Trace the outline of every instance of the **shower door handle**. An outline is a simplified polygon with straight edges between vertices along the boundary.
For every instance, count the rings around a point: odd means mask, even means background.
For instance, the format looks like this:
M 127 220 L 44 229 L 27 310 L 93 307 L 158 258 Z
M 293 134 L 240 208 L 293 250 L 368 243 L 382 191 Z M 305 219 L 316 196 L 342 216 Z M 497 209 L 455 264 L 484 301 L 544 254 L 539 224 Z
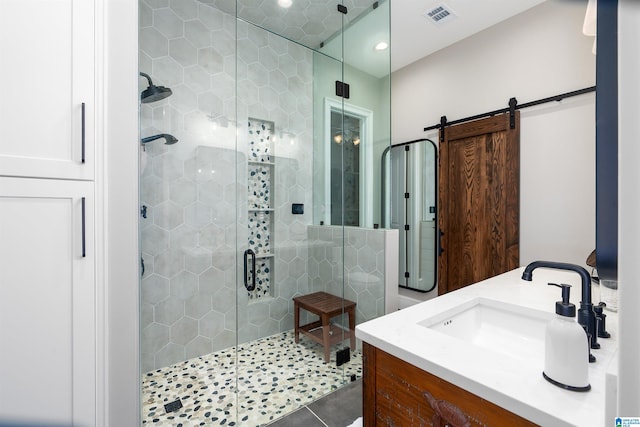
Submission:
M 256 284 L 256 256 L 255 252 L 251 249 L 247 249 L 244 253 L 244 284 L 245 288 L 249 291 L 254 291 Z M 251 256 L 251 284 L 249 284 L 248 273 L 248 256 Z

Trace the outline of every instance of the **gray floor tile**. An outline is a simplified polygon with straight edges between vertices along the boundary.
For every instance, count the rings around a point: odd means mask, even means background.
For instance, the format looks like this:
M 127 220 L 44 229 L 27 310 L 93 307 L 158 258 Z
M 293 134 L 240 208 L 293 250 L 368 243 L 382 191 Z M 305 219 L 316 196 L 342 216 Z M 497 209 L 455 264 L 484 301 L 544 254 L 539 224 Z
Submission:
M 308 405 L 309 409 L 319 417 L 330 427 L 344 427 L 350 425 L 354 420 L 362 415 L 362 380 L 357 380 L 322 398 Z
M 267 426 L 270 427 L 302 427 L 300 426 L 309 427 L 325 427 L 325 425 L 310 411 L 305 407 L 304 407 L 288 415 L 283 418 L 272 423 Z

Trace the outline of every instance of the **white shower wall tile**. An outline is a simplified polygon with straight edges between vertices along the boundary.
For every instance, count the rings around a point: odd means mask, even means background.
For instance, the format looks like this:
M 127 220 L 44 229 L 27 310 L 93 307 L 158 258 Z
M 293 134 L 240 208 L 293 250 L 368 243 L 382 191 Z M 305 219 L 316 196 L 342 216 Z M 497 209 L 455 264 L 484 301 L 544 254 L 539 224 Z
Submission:
M 183 65 L 175 56 L 175 40 L 169 40 L 169 52 L 171 56 L 165 56 L 153 59 L 152 66 L 152 70 L 153 76 L 156 81 L 162 81 L 164 86 L 173 87 L 182 83 L 183 81 L 183 71 L 184 73 Z M 166 102 L 171 102 L 171 100 L 167 100 Z M 173 47 L 174 53 L 171 52 Z M 154 105 L 155 108 L 158 105 Z
M 186 358 L 185 347 L 176 343 L 170 342 L 156 353 L 156 363 L 161 366 L 168 366 L 172 360 L 183 360 Z
M 172 87 L 173 95 L 169 99 L 170 105 L 178 111 L 183 112 L 189 112 L 198 109 L 198 95 L 185 84 L 179 84 Z
M 153 14 L 154 28 L 157 28 L 163 35 L 169 39 L 179 37 L 183 35 L 183 20 L 176 15 L 173 10 L 166 8 L 154 9 Z
M 154 321 L 167 326 L 170 326 L 180 319 L 184 316 L 184 301 L 175 297 L 170 297 L 155 306 L 154 313 Z
M 148 5 L 143 2 L 139 2 L 139 28 L 149 27 L 153 25 L 153 11 Z
M 155 353 L 157 352 L 169 343 L 170 330 L 168 326 L 155 323 L 152 324 L 141 330 L 141 346 L 150 350 L 149 353 Z
M 142 301 L 155 306 L 170 296 L 170 287 L 169 280 L 156 274 L 145 274 L 145 276 L 142 280 L 141 285 L 141 293 Z
M 385 260 L 385 234 L 389 230 L 377 229 L 367 229 L 355 227 L 325 226 L 312 226 L 307 227 L 307 236 L 310 248 L 307 268 L 312 286 L 312 291 L 324 291 L 339 295 L 343 293 L 343 279 L 345 298 L 356 302 L 356 322 L 361 323 L 385 314 L 385 263 L 380 264 L 376 261 L 381 258 Z
M 184 26 L 184 30 L 185 38 L 191 42 L 194 47 L 198 48 L 202 48 L 211 45 L 211 35 L 209 31 L 201 20 L 190 20 L 185 22 Z
M 183 316 L 178 320 L 171 326 L 170 335 L 172 343 L 184 346 L 190 342 L 198 336 L 198 321 L 194 319 L 187 316 Z
M 197 294 L 185 300 L 184 314 L 194 319 L 199 319 L 202 317 L 212 309 L 212 300 L 210 296 L 201 294 Z
M 168 39 L 160 33 L 155 27 L 147 27 L 140 30 L 140 46 L 144 53 L 153 59 L 168 55 Z

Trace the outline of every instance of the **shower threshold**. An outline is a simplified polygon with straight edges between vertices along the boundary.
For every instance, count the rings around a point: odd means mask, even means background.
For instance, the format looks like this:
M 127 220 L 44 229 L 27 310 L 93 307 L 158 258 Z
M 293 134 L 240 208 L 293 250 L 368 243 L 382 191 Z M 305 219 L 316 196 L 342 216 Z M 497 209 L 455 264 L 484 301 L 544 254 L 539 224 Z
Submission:
M 299 344 L 294 343 L 294 332 L 291 330 L 234 347 L 192 359 L 147 373 L 142 377 L 142 425 L 165 427 L 204 425 L 247 426 L 262 426 L 282 417 L 311 402 L 337 389 L 351 380 L 362 376 L 362 359 L 360 351 L 352 352 L 350 362 L 336 368 L 335 353 L 338 347 L 332 348 L 329 364 L 324 362 L 323 346 L 303 338 Z M 165 410 L 165 405 L 175 403 L 178 399 L 183 406 L 168 414 Z

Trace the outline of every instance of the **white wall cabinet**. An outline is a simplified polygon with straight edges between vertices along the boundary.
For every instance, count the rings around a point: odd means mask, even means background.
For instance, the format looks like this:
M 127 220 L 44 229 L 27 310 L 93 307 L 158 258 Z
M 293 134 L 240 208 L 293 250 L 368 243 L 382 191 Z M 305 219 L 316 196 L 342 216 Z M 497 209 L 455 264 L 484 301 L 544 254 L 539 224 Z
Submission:
M 96 15 L 95 0 L 0 0 L 0 78 L 3 88 L 0 98 L 0 424 L 57 425 L 91 426 L 102 425 L 96 417 L 97 355 L 96 282 L 94 174 L 95 168 Z
M 0 101 L 0 175 L 92 180 L 94 176 L 95 47 L 95 1 L 61 0 L 1 0 L 0 5 L 0 80 L 3 86 Z
M 0 178 L 0 425 L 4 422 L 54 423 L 64 425 L 95 426 L 96 342 L 94 255 L 94 191 L 92 182 L 7 178 Z

